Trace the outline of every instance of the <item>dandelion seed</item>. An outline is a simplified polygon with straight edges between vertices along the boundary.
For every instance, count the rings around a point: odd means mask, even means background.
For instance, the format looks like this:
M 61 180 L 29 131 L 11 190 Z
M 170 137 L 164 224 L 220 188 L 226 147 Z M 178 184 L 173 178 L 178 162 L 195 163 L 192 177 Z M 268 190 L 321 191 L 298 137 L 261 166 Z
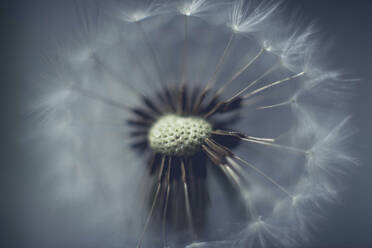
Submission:
M 50 88 L 34 108 L 52 128 L 41 128 L 40 133 L 47 134 L 51 144 L 42 147 L 52 154 L 44 160 L 59 179 L 59 189 L 63 194 L 64 202 L 86 201 L 92 204 L 87 214 L 110 230 L 120 231 L 119 238 L 107 237 L 129 247 L 267 247 L 273 246 L 294 247 L 306 242 L 313 216 L 319 214 L 324 200 L 335 199 L 337 195 L 335 173 L 343 172 L 346 165 L 355 163 L 343 143 L 351 134 L 346 131 L 349 119 L 347 110 L 329 104 L 331 94 L 334 100 L 344 93 L 337 90 L 340 74 L 323 68 L 312 61 L 315 44 L 313 27 L 292 33 L 285 39 L 271 39 L 280 4 L 266 1 L 256 4 L 252 1 L 185 0 L 181 1 L 162 1 L 110 2 L 105 6 L 78 6 L 80 19 L 100 8 L 106 14 L 102 17 L 85 18 L 83 27 L 90 31 L 88 47 L 56 55 L 62 66 L 54 68 L 59 76 L 48 81 Z M 97 39 L 90 34 L 109 34 L 107 26 L 112 27 L 115 38 Z M 69 198 L 69 185 L 72 180 L 78 197 Z M 66 164 L 74 164 L 80 173 L 70 178 L 76 171 Z M 81 8 L 85 9 L 85 15 L 81 16 Z

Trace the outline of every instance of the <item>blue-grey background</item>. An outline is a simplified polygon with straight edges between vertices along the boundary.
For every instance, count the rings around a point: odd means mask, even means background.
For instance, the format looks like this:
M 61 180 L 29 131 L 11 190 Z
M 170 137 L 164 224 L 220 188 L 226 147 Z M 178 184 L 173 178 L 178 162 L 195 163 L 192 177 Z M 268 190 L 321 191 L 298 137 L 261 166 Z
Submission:
M 372 167 L 370 161 L 372 154 L 372 47 L 372 1 L 362 0 L 320 0 L 316 1 L 302 0 L 288 0 L 289 8 L 298 9 L 306 16 L 316 20 L 325 37 L 333 41 L 333 46 L 328 51 L 335 67 L 344 68 L 351 72 L 352 77 L 361 79 L 356 88 L 352 102 L 354 123 L 359 129 L 353 149 L 360 158 L 360 165 L 351 176 L 348 189 L 343 195 L 340 204 L 333 207 L 329 211 L 326 221 L 318 228 L 320 235 L 312 247 L 357 248 L 361 247 L 365 248 L 372 247 Z M 22 131 L 25 127 L 22 110 L 29 96 L 25 88 L 25 80 L 21 72 L 27 64 L 25 60 L 29 63 L 40 51 L 46 38 L 41 31 L 48 23 L 48 9 L 55 4 L 45 0 L 14 0 L 12 1 L 0 1 L 0 43 L 0 83 L 1 91 L 0 104 L 1 143 L 0 156 L 1 173 L 0 178 L 0 192 L 2 196 L 0 200 L 0 247 L 12 247 L 23 248 L 34 247 L 24 241 L 20 234 L 21 226 L 30 221 L 38 221 L 23 218 L 20 205 L 29 205 L 34 208 L 38 206 L 38 197 L 37 178 L 32 167 L 22 155 L 25 151 L 21 147 Z M 59 15 L 68 21 L 68 16 Z M 61 1 L 53 1 L 58 5 Z

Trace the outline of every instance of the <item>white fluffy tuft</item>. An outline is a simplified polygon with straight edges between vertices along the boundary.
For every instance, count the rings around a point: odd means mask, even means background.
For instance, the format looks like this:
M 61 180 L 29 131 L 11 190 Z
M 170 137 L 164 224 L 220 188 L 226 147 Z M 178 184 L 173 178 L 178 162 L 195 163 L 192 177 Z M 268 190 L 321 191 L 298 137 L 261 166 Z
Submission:
M 228 25 L 234 32 L 243 33 L 247 34 L 252 33 L 259 31 L 261 26 L 268 23 L 274 12 L 279 8 L 280 2 L 274 3 L 270 1 L 263 1 L 255 7 L 252 1 L 237 0 L 233 6 L 231 11 Z

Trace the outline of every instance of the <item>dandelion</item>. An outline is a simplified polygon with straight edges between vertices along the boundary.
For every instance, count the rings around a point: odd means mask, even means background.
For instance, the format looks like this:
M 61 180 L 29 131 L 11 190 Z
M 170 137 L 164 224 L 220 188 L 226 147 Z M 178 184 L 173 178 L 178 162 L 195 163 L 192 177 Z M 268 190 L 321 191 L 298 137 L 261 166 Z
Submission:
M 189 0 L 171 1 L 112 1 L 101 4 L 74 2 L 78 18 L 76 35 L 70 28 L 72 42 L 61 40 L 51 56 L 48 72 L 42 83 L 43 92 L 33 106 L 34 113 L 40 120 L 36 134 L 43 154 L 43 163 L 48 164 L 44 180 L 56 180 L 55 186 L 49 189 L 55 196 L 57 205 L 85 203 L 87 207 L 77 217 L 77 225 L 91 233 L 100 233 L 96 239 L 105 240 L 106 246 L 133 247 L 297 247 L 309 241 L 316 217 L 324 215 L 322 206 L 337 199 L 340 179 L 349 165 L 356 161 L 349 155 L 346 142 L 351 135 L 347 127 L 350 119 L 344 97 L 349 91 L 350 80 L 344 80 L 341 72 L 327 69 L 320 58 L 324 51 L 317 41 L 317 35 L 312 24 L 305 28 L 282 18 L 284 10 L 278 2 Z M 90 237 L 85 242 L 94 241 L 96 237 Z

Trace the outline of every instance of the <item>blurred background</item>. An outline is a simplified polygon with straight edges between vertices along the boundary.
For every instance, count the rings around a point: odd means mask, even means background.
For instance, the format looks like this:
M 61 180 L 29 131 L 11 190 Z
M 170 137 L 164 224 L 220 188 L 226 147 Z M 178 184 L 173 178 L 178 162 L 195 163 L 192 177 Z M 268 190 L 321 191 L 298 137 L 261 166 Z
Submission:
M 334 68 L 342 68 L 349 72 L 352 78 L 360 78 L 352 102 L 353 120 L 359 131 L 356 136 L 353 148 L 360 160 L 360 166 L 356 168 L 350 177 L 349 185 L 341 197 L 340 203 L 329 209 L 323 225 L 316 228 L 319 234 L 311 247 L 350 248 L 365 248 L 372 247 L 372 168 L 370 161 L 372 154 L 372 23 L 372 2 L 364 0 L 353 1 L 349 0 L 326 0 L 320 1 L 298 0 L 287 0 L 290 9 L 299 10 L 304 16 L 316 20 L 324 37 L 332 41 L 332 45 L 327 52 Z M 51 4 L 52 1 L 42 0 L 14 0 L 12 1 L 0 1 L 0 23 L 1 33 L 0 37 L 1 45 L 0 62 L 1 122 L 0 163 L 1 168 L 0 179 L 0 191 L 2 195 L 0 199 L 0 247 L 8 248 L 28 248 L 33 246 L 22 239 L 22 225 L 26 225 L 30 221 L 39 221 L 35 219 L 27 219 L 21 209 L 28 205 L 33 208 L 41 207 L 38 203 L 38 193 L 37 180 L 33 173 L 36 165 L 29 165 L 23 156 L 20 143 L 22 131 L 25 127 L 22 110 L 26 98 L 30 97 L 25 89 L 26 82 L 22 72 L 25 67 L 33 66 L 32 61 L 38 54 L 48 38 L 42 32 L 48 24 L 48 13 L 51 6 L 58 9 L 58 4 Z M 60 11 L 61 22 L 68 21 L 68 13 Z M 47 206 L 41 206 L 47 210 Z

